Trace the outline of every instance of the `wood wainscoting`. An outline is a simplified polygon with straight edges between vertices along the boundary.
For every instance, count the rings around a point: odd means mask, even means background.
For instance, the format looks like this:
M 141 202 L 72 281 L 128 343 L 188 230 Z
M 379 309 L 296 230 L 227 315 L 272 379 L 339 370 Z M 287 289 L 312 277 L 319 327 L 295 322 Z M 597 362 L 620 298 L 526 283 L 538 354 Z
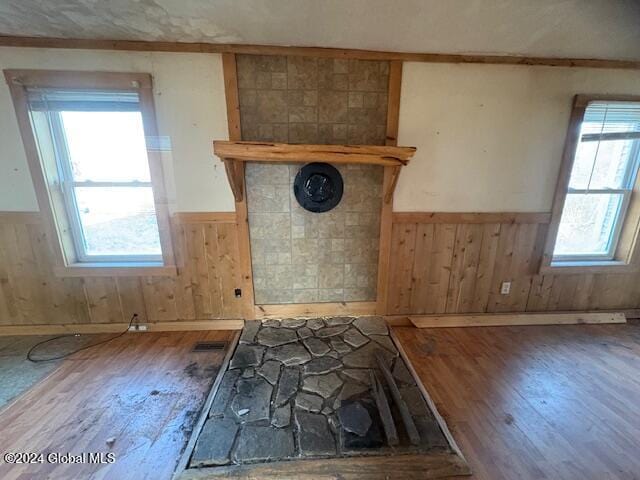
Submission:
M 137 313 L 139 322 L 144 323 L 242 318 L 243 298 L 236 298 L 235 289 L 242 286 L 239 270 L 238 236 L 234 213 L 181 213 L 173 216 L 171 230 L 178 269 L 177 276 L 144 276 L 64 278 L 53 275 L 54 264 L 45 229 L 38 213 L 28 212 L 0 212 L 0 325 L 103 324 L 107 323 L 128 324 L 133 313 Z
M 580 311 L 635 309 L 640 307 L 640 274 L 605 274 L 589 273 L 570 275 L 542 275 L 538 273 L 550 216 L 545 213 L 393 213 L 391 260 L 388 282 L 387 315 L 502 312 Z M 510 294 L 506 295 L 500 293 L 502 282 L 511 282 Z

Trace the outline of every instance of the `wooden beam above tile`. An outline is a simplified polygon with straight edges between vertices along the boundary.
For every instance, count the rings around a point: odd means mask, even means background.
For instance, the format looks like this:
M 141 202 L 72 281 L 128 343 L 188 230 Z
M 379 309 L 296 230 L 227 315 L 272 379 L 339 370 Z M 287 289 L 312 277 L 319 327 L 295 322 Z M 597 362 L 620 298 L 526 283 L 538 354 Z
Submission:
M 240 174 L 242 170 L 241 166 L 245 161 L 260 162 L 285 162 L 298 163 L 321 162 L 333 164 L 354 164 L 379 165 L 387 167 L 394 167 L 396 181 L 401 167 L 406 165 L 417 151 L 415 147 L 380 146 L 360 145 L 324 145 L 294 144 L 236 141 L 214 141 L 214 153 L 224 161 L 227 173 L 236 201 L 242 201 L 244 193 Z M 384 192 L 385 202 L 389 202 L 392 197 L 397 182 L 393 181 L 389 186 L 388 191 Z

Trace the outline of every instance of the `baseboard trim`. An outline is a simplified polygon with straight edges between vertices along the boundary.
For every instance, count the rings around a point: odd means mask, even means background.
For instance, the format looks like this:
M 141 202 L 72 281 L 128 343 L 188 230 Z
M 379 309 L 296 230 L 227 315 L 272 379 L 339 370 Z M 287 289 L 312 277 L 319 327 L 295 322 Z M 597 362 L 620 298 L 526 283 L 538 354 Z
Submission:
M 376 302 L 345 302 L 343 303 L 319 303 L 297 304 L 281 304 L 259 305 L 255 305 L 255 315 L 256 319 L 265 318 L 309 317 L 320 316 L 333 316 L 338 315 L 357 316 L 374 315 L 376 312 Z
M 447 315 L 413 315 L 405 316 L 416 328 L 438 328 L 461 327 L 543 325 L 595 324 L 615 324 L 626 323 L 625 314 L 620 312 L 573 312 L 571 313 L 553 313 L 491 314 Z M 404 317 L 398 316 L 388 317 L 394 321 Z
M 110 333 L 119 333 L 123 331 L 128 327 L 128 323 L 111 323 L 109 324 L 63 324 L 53 325 L 20 325 L 0 326 L 0 336 L 44 335 L 81 334 Z M 245 324 L 243 319 L 233 320 L 204 320 L 161 322 L 143 323 L 147 328 L 146 332 L 194 331 L 203 330 L 241 330 Z M 136 333 L 145 333 L 143 331 Z

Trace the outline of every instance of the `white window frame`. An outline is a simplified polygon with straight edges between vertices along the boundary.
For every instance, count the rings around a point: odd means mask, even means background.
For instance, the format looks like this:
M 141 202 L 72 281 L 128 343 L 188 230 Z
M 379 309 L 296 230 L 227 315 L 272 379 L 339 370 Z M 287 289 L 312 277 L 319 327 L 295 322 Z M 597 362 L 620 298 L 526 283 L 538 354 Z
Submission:
M 635 151 L 635 162 L 629 162 L 625 187 L 620 189 L 590 189 L 590 193 L 623 193 L 623 201 L 617 216 L 616 228 L 611 237 L 609 252 L 602 256 L 586 255 L 554 256 L 554 251 L 566 198 L 569 193 L 581 193 L 580 189 L 573 189 L 569 187 L 576 151 L 582 139 L 581 130 L 587 107 L 592 102 L 640 102 L 640 95 L 591 95 L 579 94 L 574 97 L 553 203 L 550 220 L 538 273 L 544 275 L 614 273 L 634 273 L 640 271 L 640 175 L 637 170 L 640 166 L 640 152 Z M 589 141 L 603 139 L 636 138 L 637 134 L 605 133 L 584 135 L 584 140 Z M 634 147 L 640 150 L 640 140 L 636 140 Z
M 102 262 L 162 262 L 162 255 L 88 255 L 85 247 L 86 244 L 75 193 L 75 187 L 149 187 L 153 188 L 152 183 L 139 181 L 123 182 L 75 181 L 73 175 L 71 161 L 65 132 L 60 112 L 49 112 L 47 114 L 51 126 L 56 158 L 68 217 L 70 222 L 72 236 L 76 250 L 76 258 L 79 263 Z
M 597 255 L 591 254 L 553 255 L 553 262 L 610 261 L 614 259 L 623 225 L 629 208 L 634 185 L 636 181 L 640 164 L 640 139 L 634 138 L 633 145 L 623 180 L 624 188 L 614 189 L 596 188 L 578 189 L 567 186 L 567 196 L 572 194 L 595 195 L 603 194 L 622 195 L 622 201 L 615 216 L 614 223 L 605 254 Z M 593 134 L 583 135 L 580 140 L 580 143 L 593 141 L 603 141 L 621 139 L 621 135 L 614 133 Z
M 21 70 L 9 69 L 3 71 L 12 98 L 17 120 L 47 239 L 52 251 L 52 267 L 55 275 L 61 277 L 177 276 L 177 270 L 172 241 L 170 218 L 162 165 L 162 154 L 158 146 L 162 143 L 158 136 L 151 75 L 144 73 L 44 70 Z M 50 168 L 57 169 L 57 160 L 47 154 L 45 158 L 39 149 L 32 123 L 28 89 L 74 90 L 96 92 L 135 92 L 138 96 L 138 104 L 142 117 L 156 217 L 160 236 L 161 258 L 154 260 L 145 255 L 143 262 L 126 255 L 126 261 L 113 257 L 106 261 L 83 261 L 70 231 L 75 228 L 73 216 L 66 212 L 77 212 L 77 208 L 66 208 L 58 172 L 49 172 Z M 49 132 L 50 141 L 54 144 L 53 133 Z

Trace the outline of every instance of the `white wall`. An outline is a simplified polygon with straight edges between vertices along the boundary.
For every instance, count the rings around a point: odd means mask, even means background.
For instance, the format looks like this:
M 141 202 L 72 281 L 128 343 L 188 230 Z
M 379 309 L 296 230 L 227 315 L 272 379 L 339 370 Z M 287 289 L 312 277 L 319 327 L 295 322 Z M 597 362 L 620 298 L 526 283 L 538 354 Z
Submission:
M 234 211 L 234 203 L 222 163 L 212 154 L 212 140 L 228 138 L 221 56 L 214 54 L 187 54 L 41 49 L 25 49 L 0 47 L 0 69 L 19 68 L 137 72 L 151 73 L 153 77 L 159 134 L 171 138 L 172 150 L 164 160 L 165 175 L 172 211 Z M 38 208 L 8 88 L 3 82 L 0 86 L 0 211 L 36 211 Z
M 550 211 L 573 95 L 577 93 L 617 93 L 640 94 L 640 71 L 543 67 L 434 64 L 408 62 L 404 66 L 400 118 L 399 144 L 416 146 L 419 152 L 401 174 L 394 201 L 395 211 Z M 221 56 L 213 54 L 187 54 L 15 48 L 0 47 L 0 68 L 28 68 L 147 72 L 152 74 L 160 134 L 171 137 L 172 151 L 165 161 L 165 175 L 173 211 L 234 211 L 234 203 L 222 164 L 212 153 L 212 139 L 228 139 Z M 3 82 L 0 86 L 0 211 L 36 211 L 37 205 L 8 88 Z
M 404 63 L 400 116 L 399 145 L 417 146 L 417 153 L 408 167 L 403 168 L 394 199 L 394 211 L 520 211 L 543 212 L 550 211 L 574 94 L 619 93 L 640 95 L 640 71 L 513 66 Z

